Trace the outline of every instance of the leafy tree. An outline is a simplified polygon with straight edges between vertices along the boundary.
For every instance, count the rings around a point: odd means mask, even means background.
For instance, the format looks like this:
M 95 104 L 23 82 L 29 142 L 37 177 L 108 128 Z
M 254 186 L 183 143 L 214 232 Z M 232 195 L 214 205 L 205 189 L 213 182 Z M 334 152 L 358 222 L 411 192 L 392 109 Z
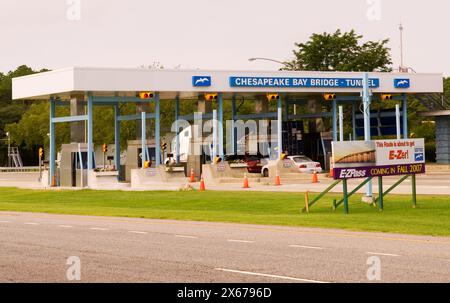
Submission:
M 386 46 L 390 39 L 386 39 L 378 42 L 373 41 L 361 42 L 363 35 L 357 35 L 354 30 L 342 33 L 339 29 L 333 33 L 313 34 L 307 42 L 303 43 L 296 43 L 298 49 L 293 51 L 295 58 L 291 61 L 285 63 L 289 66 L 284 69 L 289 70 L 333 71 L 391 71 L 391 67 L 392 63 L 390 53 L 390 49 Z
M 447 99 L 447 102 L 450 102 L 450 77 L 448 78 L 444 78 L 444 97 L 446 101 Z
M 7 144 L 5 126 L 8 124 L 18 122 L 31 103 L 28 101 L 12 101 L 12 78 L 32 74 L 38 72 L 25 65 L 21 65 L 16 70 L 7 72 L 6 74 L 0 73 L 0 100 L 1 104 L 0 111 L 0 165 L 7 163 Z M 26 158 L 23 162 L 28 163 Z M 46 71 L 45 69 L 40 71 Z

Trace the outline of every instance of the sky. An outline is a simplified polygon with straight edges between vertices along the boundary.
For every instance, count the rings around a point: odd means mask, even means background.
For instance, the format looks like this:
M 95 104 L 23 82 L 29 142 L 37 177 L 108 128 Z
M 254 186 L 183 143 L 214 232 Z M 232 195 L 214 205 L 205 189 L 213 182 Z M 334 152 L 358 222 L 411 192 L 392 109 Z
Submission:
M 158 62 L 166 68 L 245 70 L 275 70 L 281 67 L 275 62 L 261 61 L 249 62 L 248 57 L 263 57 L 284 61 L 292 58 L 296 42 L 305 42 L 312 33 L 333 32 L 337 29 L 345 31 L 354 29 L 368 40 L 380 40 L 389 38 L 395 68 L 400 65 L 400 44 L 399 23 L 404 25 L 405 65 L 411 67 L 417 72 L 437 72 L 450 76 L 450 40 L 447 36 L 450 25 L 450 1 L 444 0 L 285 0 L 58 0 L 0 0 L 0 72 L 7 72 L 24 63 L 36 69 L 46 68 L 53 69 L 74 66 L 115 67 L 132 67 L 147 66 Z

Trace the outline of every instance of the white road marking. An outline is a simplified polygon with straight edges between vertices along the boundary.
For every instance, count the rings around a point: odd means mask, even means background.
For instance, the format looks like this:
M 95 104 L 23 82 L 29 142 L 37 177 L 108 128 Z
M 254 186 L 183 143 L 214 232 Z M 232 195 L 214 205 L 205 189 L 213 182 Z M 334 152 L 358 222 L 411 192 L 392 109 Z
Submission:
M 140 234 L 147 234 L 147 232 L 139 231 L 128 231 L 129 233 Z
M 388 256 L 395 257 L 400 257 L 400 255 L 387 253 L 383 253 L 371 252 L 367 252 L 367 254 L 372 255 Z
M 260 273 L 243 271 L 227 269 L 217 268 L 214 269 L 218 271 L 219 271 L 249 275 L 265 277 L 288 280 L 304 282 L 315 283 L 330 283 L 328 282 L 315 280 L 292 277 L 276 275 Z
M 175 237 L 182 238 L 196 239 L 199 237 L 194 236 L 180 235 L 175 235 Z
M 0 221 L 0 223 L 10 223 L 10 221 Z
M 254 243 L 254 241 L 243 240 L 239 240 L 229 239 L 226 241 L 230 242 L 241 243 Z
M 59 225 L 59 227 L 64 228 L 71 228 L 74 226 L 64 225 Z
M 93 230 L 102 231 L 106 231 L 109 229 L 105 228 L 102 228 L 94 227 L 89 229 Z
M 289 245 L 289 247 L 298 248 L 311 249 L 318 250 L 322 250 L 325 248 L 319 247 L 308 246 L 294 245 Z
M 39 223 L 31 222 L 27 222 L 23 224 L 27 225 L 39 225 Z

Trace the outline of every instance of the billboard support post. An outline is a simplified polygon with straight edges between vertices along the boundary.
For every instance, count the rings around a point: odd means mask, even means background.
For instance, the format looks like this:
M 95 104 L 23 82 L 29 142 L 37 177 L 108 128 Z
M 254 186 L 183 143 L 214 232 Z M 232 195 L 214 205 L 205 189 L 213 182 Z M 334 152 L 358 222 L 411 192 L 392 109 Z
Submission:
M 348 214 L 349 212 L 348 197 L 347 180 L 348 179 L 343 179 L 343 184 L 344 206 L 344 210 L 345 214 Z
M 384 206 L 383 199 L 384 199 L 383 194 L 383 177 L 381 176 L 378 177 L 379 196 L 378 200 L 378 204 L 380 211 L 382 211 L 384 210 Z
M 357 192 L 369 182 L 372 180 L 372 177 L 370 177 L 356 187 L 352 191 L 348 193 L 348 198 L 349 198 L 354 195 L 358 193 Z M 344 199 L 342 199 L 338 201 L 339 202 L 334 201 L 333 206 L 333 210 L 336 210 L 344 201 Z
M 412 196 L 413 208 L 415 208 L 417 207 L 417 203 L 416 186 L 416 175 L 414 174 L 411 175 L 412 181 Z

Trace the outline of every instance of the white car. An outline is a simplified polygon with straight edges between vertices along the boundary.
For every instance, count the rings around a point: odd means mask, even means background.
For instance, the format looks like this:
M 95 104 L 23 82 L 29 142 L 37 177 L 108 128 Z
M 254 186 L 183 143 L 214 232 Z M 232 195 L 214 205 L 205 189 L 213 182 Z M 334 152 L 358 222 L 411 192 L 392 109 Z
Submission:
M 298 167 L 301 173 L 312 173 L 316 172 L 321 174 L 323 170 L 320 163 L 314 161 L 307 157 L 303 155 L 298 155 L 296 156 L 288 156 L 289 159 L 293 160 Z

